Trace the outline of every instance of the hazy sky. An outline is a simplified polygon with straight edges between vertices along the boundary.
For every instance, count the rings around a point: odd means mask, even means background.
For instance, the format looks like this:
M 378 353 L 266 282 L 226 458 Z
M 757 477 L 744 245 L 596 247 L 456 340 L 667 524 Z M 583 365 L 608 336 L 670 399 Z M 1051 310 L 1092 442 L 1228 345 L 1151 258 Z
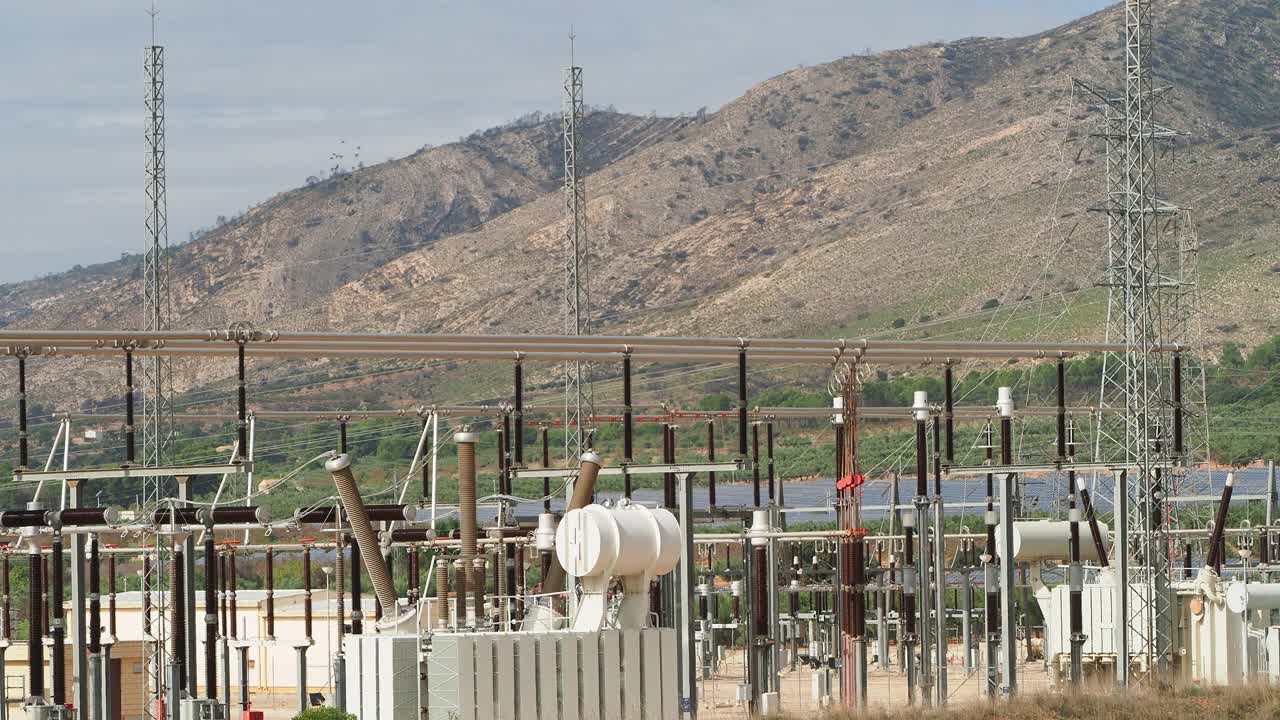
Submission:
M 1102 0 L 458 0 L 160 0 L 156 40 L 167 48 L 169 237 L 179 243 L 193 230 L 298 184 L 329 166 L 329 154 L 360 144 L 367 163 L 407 154 L 426 143 L 441 144 L 532 110 L 558 109 L 561 68 L 568 63 L 568 26 L 574 25 L 587 102 L 637 112 L 676 113 L 718 107 L 758 81 L 801 64 L 816 64 L 848 54 L 975 35 L 1006 36 L 1036 33 L 1106 6 Z M 0 16 L 0 160 L 6 170 L 0 192 L 0 282 L 112 259 L 144 248 L 143 47 L 151 42 L 144 0 L 10 0 Z

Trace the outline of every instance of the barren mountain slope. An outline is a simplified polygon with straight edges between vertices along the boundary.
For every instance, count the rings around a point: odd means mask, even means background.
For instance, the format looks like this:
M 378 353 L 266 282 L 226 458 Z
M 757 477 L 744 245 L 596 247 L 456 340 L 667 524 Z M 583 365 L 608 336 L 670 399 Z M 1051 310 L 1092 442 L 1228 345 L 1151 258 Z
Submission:
M 1103 193 L 1101 148 L 1088 136 L 1098 122 L 1073 77 L 1113 86 L 1121 71 L 1120 13 L 1114 8 L 1033 37 L 933 44 L 797 69 L 765 81 L 713 114 L 696 118 L 642 118 L 598 112 L 588 116 L 587 142 L 592 304 L 602 330 L 768 334 L 887 331 L 924 334 L 939 320 L 973 320 L 958 332 L 989 337 L 1051 330 L 1061 337 L 1097 336 L 1102 330 L 1102 217 L 1086 211 Z M 220 327 L 242 318 L 268 327 L 403 331 L 511 332 L 559 330 L 564 225 L 557 121 L 497 130 L 278 196 L 175 254 L 174 292 L 180 327 Z M 1194 213 L 1204 245 L 1200 256 L 1209 339 L 1275 335 L 1280 269 L 1277 198 L 1280 194 L 1280 59 L 1280 0 L 1173 0 L 1159 5 L 1158 75 L 1178 84 L 1160 109 L 1161 120 L 1191 134 L 1160 159 L 1162 192 Z M 0 289 L 0 304 L 16 327 L 132 326 L 139 292 L 136 260 Z M 49 376 L 79 368 L 61 387 L 93 398 L 106 368 L 63 362 Z M 189 388 L 227 375 L 227 367 L 183 365 L 179 385 Z M 1034 314 L 1012 322 L 989 311 L 996 305 Z
M 1103 194 L 1101 149 L 1087 138 L 1098 122 L 1070 81 L 1076 76 L 1106 84 L 1118 71 L 1120 16 L 1113 9 L 1029 39 L 972 41 L 916 48 L 794 71 L 762 84 L 688 132 L 593 176 L 589 184 L 594 302 L 605 323 L 622 321 L 634 329 L 780 334 L 826 331 L 880 315 L 909 322 L 974 312 L 993 301 L 1006 305 L 1051 293 L 1098 316 L 1099 296 L 1082 291 L 1099 281 L 1101 216 L 1083 211 Z M 1249 316 L 1252 303 L 1235 303 L 1227 289 L 1242 284 L 1274 307 L 1275 259 L 1276 135 L 1252 126 L 1264 116 L 1251 108 L 1280 100 L 1275 85 L 1261 82 L 1277 66 L 1275 2 L 1237 3 L 1227 7 L 1189 0 L 1166 7 L 1159 21 L 1171 30 L 1158 57 L 1194 67 L 1219 56 L 1216 33 L 1236 35 L 1250 71 L 1222 78 L 1200 71 L 1172 73 L 1183 82 L 1164 110 L 1195 138 L 1160 160 L 1167 195 L 1195 211 L 1207 243 L 1203 261 L 1210 327 L 1255 338 L 1275 330 L 1267 314 Z M 565 228 L 555 199 L 546 197 L 471 232 L 407 255 L 337 291 L 329 305 L 331 325 L 450 331 L 548 331 L 557 328 L 559 242 Z M 684 302 L 690 304 L 669 315 L 642 311 Z M 1060 330 L 1097 334 L 1102 324 Z M 1235 239 L 1216 236 L 1227 227 L 1239 232 Z M 759 159 L 753 169 L 743 168 L 740 158 Z

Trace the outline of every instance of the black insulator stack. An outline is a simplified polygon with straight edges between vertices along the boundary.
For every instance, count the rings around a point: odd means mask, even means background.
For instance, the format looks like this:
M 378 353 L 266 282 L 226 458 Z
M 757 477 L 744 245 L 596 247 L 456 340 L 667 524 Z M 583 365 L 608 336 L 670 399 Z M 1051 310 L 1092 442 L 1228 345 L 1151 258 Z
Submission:
M 772 503 L 776 500 L 775 462 L 774 461 L 774 428 L 772 422 L 766 422 L 766 452 L 768 500 Z
M 671 509 L 674 505 L 674 479 L 672 474 L 668 472 L 663 474 L 662 478 L 663 496 L 663 506 Z M 671 433 L 669 424 L 664 423 L 662 427 L 663 446 L 662 447 L 662 462 L 665 464 L 671 463 Z
M 709 463 L 714 463 L 716 459 L 716 448 L 715 425 L 713 421 L 709 420 L 706 422 L 707 434 L 707 458 Z M 716 497 L 716 480 L 717 474 L 714 472 L 708 472 L 708 494 L 709 510 L 713 512 L 717 504 Z
M 844 427 L 841 423 L 834 426 L 835 439 L 834 437 L 835 455 L 835 472 L 837 481 L 846 475 L 844 451 L 845 439 Z
M 633 462 L 634 440 L 633 433 L 634 429 L 632 383 L 632 367 L 631 356 L 629 352 L 624 354 L 623 363 L 623 462 L 628 465 Z M 631 475 L 624 475 L 624 496 L 630 499 L 632 488 Z
M 1215 517 L 1213 531 L 1209 546 L 1210 553 L 1207 564 L 1219 572 L 1225 557 L 1223 550 L 1227 515 L 1233 490 L 1233 476 L 1228 474 L 1222 493 Z
M 177 671 L 177 686 L 181 688 L 186 686 L 185 662 L 186 654 L 185 629 L 185 603 L 186 595 L 184 588 L 185 565 L 183 561 L 183 552 L 181 546 L 175 545 L 172 551 L 170 571 L 171 584 L 170 601 L 170 658 Z
M 953 367 L 949 362 L 944 368 L 944 402 L 945 424 L 945 454 L 946 462 L 949 466 L 954 464 L 954 388 Z
M 26 359 L 25 355 L 18 355 L 18 396 L 17 400 L 18 416 L 18 432 L 19 468 L 27 470 L 29 463 L 28 426 L 28 414 L 26 388 Z
M 496 455 L 497 463 L 499 474 L 499 493 L 505 492 L 504 478 L 507 467 L 506 462 L 508 458 L 506 448 L 510 422 L 509 415 L 504 413 L 502 419 L 502 425 L 497 432 Z
M 309 643 L 313 638 L 312 576 L 311 555 L 311 547 L 304 547 L 302 553 L 302 567 L 304 599 L 304 631 L 305 637 Z
M 132 351 L 127 351 L 125 355 L 125 373 L 126 377 L 125 398 L 125 409 L 126 413 L 125 426 L 125 435 L 126 465 L 134 464 L 136 457 L 135 431 L 134 427 L 135 415 L 133 356 Z
M 238 619 L 237 596 L 238 581 L 236 567 L 236 555 L 234 550 L 227 550 L 227 581 L 229 637 L 233 639 L 238 639 Z
M 934 490 L 935 496 L 942 497 L 942 463 L 940 449 L 940 426 L 935 417 L 932 434 L 933 440 L 934 482 Z
M 927 440 L 926 421 L 917 419 L 916 424 L 916 471 L 917 475 L 916 492 L 916 497 L 926 497 L 928 493 L 928 473 Z
M 746 460 L 748 451 L 747 444 L 748 404 L 746 347 L 739 349 L 738 362 L 738 452 L 740 460 Z
M 760 473 L 759 430 L 759 424 L 754 422 L 751 426 L 751 455 L 753 478 L 753 497 L 754 507 L 758 509 L 762 506 L 761 478 Z
M 228 585 L 227 554 L 224 552 L 220 554 L 218 559 L 219 563 L 218 567 L 220 578 L 218 585 L 220 589 L 219 601 L 220 623 L 222 637 L 228 637 L 230 625 L 228 621 L 228 602 L 229 596 Z
M 1089 491 L 1083 487 L 1079 487 L 1079 493 L 1083 511 L 1087 520 L 1094 545 L 1099 558 L 1100 567 L 1105 568 L 1109 566 L 1108 556 Z
M 54 705 L 62 706 L 66 705 L 65 688 L 65 635 L 63 601 L 63 537 L 61 531 L 55 531 L 52 538 L 49 568 L 49 591 L 50 609 L 52 614 L 49 635 L 52 642 L 51 664 L 52 668 L 52 689 Z
M 351 557 L 350 580 L 352 586 L 351 591 L 351 631 L 353 635 L 359 635 L 363 633 L 362 603 L 362 575 L 361 571 L 362 563 L 361 554 L 357 543 L 350 542 Z
M 407 597 L 409 605 L 416 605 L 418 599 L 420 579 L 419 560 L 418 549 L 415 547 L 408 547 L 406 551 L 408 569 L 407 588 Z
M 44 697 L 43 649 L 42 644 L 43 631 L 42 622 L 44 614 L 42 610 L 43 578 L 41 555 L 34 547 L 28 556 L 28 616 L 29 622 L 27 646 L 30 696 L 36 698 Z
M 1184 437 L 1184 406 L 1182 380 L 1182 353 L 1175 353 L 1172 362 L 1173 436 L 1173 451 L 1175 456 L 1182 456 L 1185 450 Z
M 1065 398 L 1065 359 L 1059 358 L 1056 369 L 1056 397 L 1057 401 L 1056 416 L 1056 433 L 1058 461 L 1065 462 L 1068 456 L 1067 447 L 1067 428 Z M 1075 492 L 1073 487 L 1070 492 Z
M 338 449 L 340 454 L 347 454 L 348 450 L 348 422 L 345 418 L 339 421 L 339 447 Z
M 238 459 L 242 459 L 248 456 L 248 430 L 245 345 L 242 341 L 237 347 L 237 415 L 236 420 L 238 445 L 236 454 Z
M 522 363 L 516 362 L 513 370 L 515 389 L 514 406 L 513 411 L 514 429 L 513 440 L 514 452 L 513 457 L 516 467 L 524 467 L 524 410 L 523 387 L 523 372 Z
M 206 531 L 204 540 L 205 580 L 204 584 L 205 632 L 205 640 L 204 645 L 206 697 L 212 700 L 217 699 L 216 645 L 218 626 L 218 617 L 215 610 L 217 599 L 217 556 L 213 531 Z
M 97 537 L 92 537 L 89 545 L 88 572 L 89 619 L 88 636 L 88 652 L 95 654 L 99 653 L 101 649 L 101 580 L 100 551 Z
M 50 584 L 50 578 L 48 557 L 42 556 L 41 561 L 42 589 L 42 604 L 41 608 L 42 620 L 42 626 L 44 630 L 45 637 L 48 637 L 49 631 L 52 627 L 50 615 L 50 596 L 49 592 Z
M 274 573 L 274 548 L 268 548 L 266 551 L 266 569 L 265 573 L 266 595 L 266 633 L 268 638 L 275 638 Z
M 543 468 L 550 468 L 550 457 L 548 429 L 545 426 L 540 429 L 540 437 L 542 449 L 542 464 Z M 543 512 L 547 513 L 551 512 L 551 497 L 550 476 L 543 476 Z

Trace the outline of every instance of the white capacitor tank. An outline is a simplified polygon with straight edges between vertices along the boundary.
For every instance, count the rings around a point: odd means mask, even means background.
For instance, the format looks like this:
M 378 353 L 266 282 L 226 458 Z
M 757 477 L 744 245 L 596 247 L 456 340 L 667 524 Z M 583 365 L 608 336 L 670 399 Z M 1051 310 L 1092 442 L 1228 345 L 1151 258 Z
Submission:
M 1227 608 L 1234 613 L 1242 613 L 1249 611 L 1280 609 L 1280 583 L 1253 583 L 1233 582 L 1227 586 L 1225 594 Z
M 677 521 L 670 511 L 626 503 L 611 507 L 595 504 L 567 512 L 557 526 L 555 547 L 557 556 L 566 573 L 574 577 L 627 576 L 646 574 L 656 577 L 672 571 L 678 562 L 680 551 L 680 529 Z
M 1013 531 L 1013 554 L 1015 559 L 1023 561 L 1070 561 L 1070 522 L 1062 521 L 1015 521 Z M 1079 526 L 1081 561 L 1096 561 L 1100 560 L 1087 522 L 1081 522 Z M 1108 526 L 1104 523 L 1099 523 L 1102 539 L 1104 546 L 1110 544 L 1110 536 Z M 997 526 L 996 532 L 997 538 L 1001 537 L 1002 526 Z M 1001 543 L 997 543 L 997 552 L 1001 550 Z

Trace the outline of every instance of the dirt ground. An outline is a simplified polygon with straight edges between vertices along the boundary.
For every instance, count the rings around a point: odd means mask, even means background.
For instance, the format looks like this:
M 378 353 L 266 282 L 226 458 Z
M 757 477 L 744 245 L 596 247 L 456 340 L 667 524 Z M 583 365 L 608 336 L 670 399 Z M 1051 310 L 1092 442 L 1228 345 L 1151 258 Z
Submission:
M 745 669 L 741 650 L 727 655 L 719 673 L 709 680 L 700 683 L 700 720 L 726 720 L 750 717 L 745 706 L 736 701 L 737 686 L 745 681 Z M 781 693 L 781 709 L 784 714 L 797 716 L 822 710 L 813 697 L 813 676 L 824 671 L 801 666 L 793 672 L 785 668 L 780 677 Z M 869 671 L 868 703 L 874 707 L 898 708 L 907 705 L 907 686 L 905 676 L 896 667 L 885 670 L 872 666 Z M 984 677 L 981 673 L 966 674 L 962 665 L 949 666 L 947 675 L 950 704 L 959 704 L 977 701 L 982 698 Z M 1019 692 L 1028 694 L 1046 691 L 1052 684 L 1041 662 L 1018 666 Z M 838 681 L 833 671 L 831 681 L 834 688 Z

